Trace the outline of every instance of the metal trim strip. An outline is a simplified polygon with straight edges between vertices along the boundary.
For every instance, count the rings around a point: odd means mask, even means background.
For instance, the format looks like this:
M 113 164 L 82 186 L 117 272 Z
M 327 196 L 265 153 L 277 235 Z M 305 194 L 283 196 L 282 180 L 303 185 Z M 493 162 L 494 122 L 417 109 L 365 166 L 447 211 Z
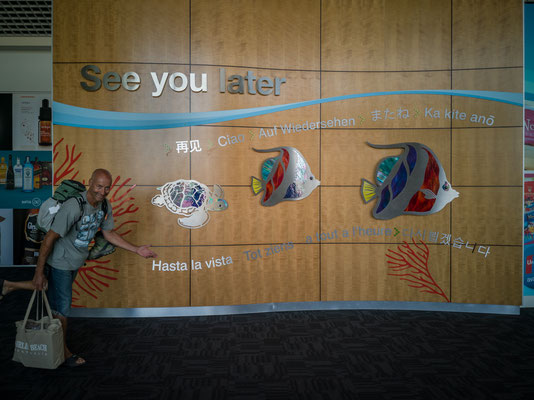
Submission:
M 325 301 L 319 302 L 268 303 L 243 305 L 221 306 L 175 307 L 129 308 L 72 308 L 70 317 L 91 318 L 132 318 L 155 317 L 185 317 L 240 314 L 294 311 L 356 310 L 391 310 L 414 311 L 454 312 L 496 314 L 519 315 L 521 306 L 505 305 L 472 304 L 450 303 L 415 302 L 380 301 Z

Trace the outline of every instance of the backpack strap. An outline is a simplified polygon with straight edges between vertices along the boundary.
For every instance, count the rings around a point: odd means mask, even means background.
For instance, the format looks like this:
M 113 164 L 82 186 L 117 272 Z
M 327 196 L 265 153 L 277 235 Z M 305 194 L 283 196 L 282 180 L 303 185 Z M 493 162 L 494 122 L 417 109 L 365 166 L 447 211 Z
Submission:
M 78 219 L 76 221 L 74 225 L 76 225 L 82 218 L 84 214 L 84 205 L 87 203 L 81 195 L 79 196 L 75 196 L 76 199 L 80 208 L 80 215 Z
M 107 198 L 106 200 L 105 197 L 102 203 L 102 210 L 104 213 L 104 217 L 103 219 L 105 220 L 107 216 L 108 210 Z

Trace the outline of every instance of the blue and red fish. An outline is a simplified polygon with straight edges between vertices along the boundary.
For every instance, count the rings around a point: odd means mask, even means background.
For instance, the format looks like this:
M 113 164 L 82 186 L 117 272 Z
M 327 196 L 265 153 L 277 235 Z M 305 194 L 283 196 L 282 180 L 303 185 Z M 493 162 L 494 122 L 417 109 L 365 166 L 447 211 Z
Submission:
M 273 206 L 282 201 L 300 200 L 308 196 L 321 183 L 313 175 L 309 166 L 302 154 L 296 149 L 292 147 L 280 147 L 276 148 L 261 150 L 253 149 L 254 151 L 263 153 L 277 151 L 281 152 L 278 156 L 270 158 L 264 161 L 261 172 L 262 180 L 252 176 L 252 189 L 255 196 L 264 190 L 264 193 L 261 203 L 264 206 Z
M 430 148 L 420 143 L 402 143 L 386 145 L 377 145 L 366 143 L 372 147 L 378 149 L 385 149 L 400 148 L 405 150 L 399 157 L 386 157 L 380 161 L 376 171 L 376 185 L 362 178 L 361 193 L 365 203 L 378 199 L 372 212 L 374 218 L 384 220 L 391 219 L 403 214 L 418 215 L 426 215 L 438 212 L 460 194 L 453 189 L 448 181 L 444 170 L 439 160 Z

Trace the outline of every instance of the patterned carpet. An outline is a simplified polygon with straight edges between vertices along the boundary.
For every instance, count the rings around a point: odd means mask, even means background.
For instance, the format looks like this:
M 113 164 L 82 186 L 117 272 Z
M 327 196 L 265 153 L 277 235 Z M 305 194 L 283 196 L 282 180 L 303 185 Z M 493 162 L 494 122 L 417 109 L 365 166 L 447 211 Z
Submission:
M 204 317 L 105 319 L 74 318 L 70 320 L 68 341 L 71 348 L 88 359 L 86 366 L 75 368 L 60 367 L 56 370 L 30 369 L 11 361 L 15 335 L 15 321 L 23 318 L 30 292 L 17 292 L 9 295 L 0 305 L 0 398 L 6 399 L 317 399 L 531 399 L 534 391 L 534 309 L 522 309 L 520 315 L 501 315 L 407 311 L 327 311 L 271 313 Z M 0 269 L 1 278 L 13 279 L 12 269 Z

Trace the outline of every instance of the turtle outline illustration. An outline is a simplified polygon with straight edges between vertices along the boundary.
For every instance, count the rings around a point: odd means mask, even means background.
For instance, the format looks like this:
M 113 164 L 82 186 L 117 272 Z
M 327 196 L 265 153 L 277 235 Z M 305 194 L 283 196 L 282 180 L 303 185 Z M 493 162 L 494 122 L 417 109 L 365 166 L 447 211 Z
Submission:
M 224 191 L 220 186 L 215 184 L 212 191 L 204 184 L 194 180 L 177 179 L 176 181 L 168 182 L 156 189 L 162 192 L 152 198 L 151 203 L 159 207 L 165 206 L 168 210 L 175 214 L 184 216 L 187 218 L 177 218 L 177 224 L 185 228 L 196 229 L 204 226 L 210 221 L 210 216 L 207 211 L 222 211 L 228 208 L 228 204 L 224 198 Z

